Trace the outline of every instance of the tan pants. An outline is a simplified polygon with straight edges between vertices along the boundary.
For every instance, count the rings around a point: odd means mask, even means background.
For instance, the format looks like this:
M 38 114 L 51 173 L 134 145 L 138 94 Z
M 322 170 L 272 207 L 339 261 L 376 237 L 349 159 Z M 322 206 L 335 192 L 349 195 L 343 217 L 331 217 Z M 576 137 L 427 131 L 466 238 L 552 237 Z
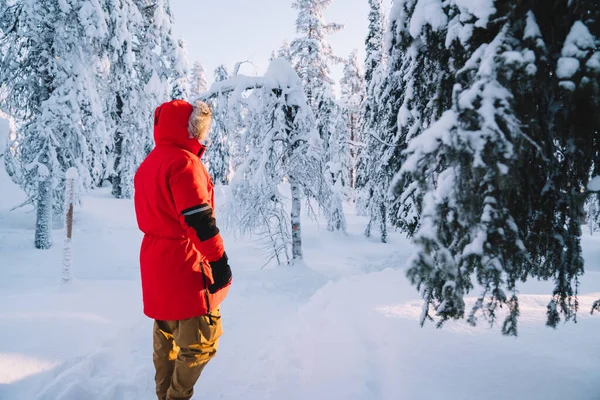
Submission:
M 156 371 L 155 379 L 156 383 L 156 392 L 159 400 L 188 400 L 193 396 L 194 386 L 206 365 L 216 354 L 218 346 L 218 340 L 222 333 L 222 324 L 219 310 L 213 310 L 211 314 L 180 321 L 155 321 L 153 338 L 154 344 L 154 350 L 153 359 Z

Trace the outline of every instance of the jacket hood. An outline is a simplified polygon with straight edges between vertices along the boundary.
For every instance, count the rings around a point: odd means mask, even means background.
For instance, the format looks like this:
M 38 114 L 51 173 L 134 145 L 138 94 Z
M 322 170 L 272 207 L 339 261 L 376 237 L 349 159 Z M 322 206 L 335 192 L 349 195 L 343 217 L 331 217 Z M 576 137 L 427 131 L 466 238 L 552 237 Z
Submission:
M 200 156 L 204 153 L 205 147 L 198 142 L 198 140 L 191 138 L 188 129 L 188 125 L 189 119 L 193 111 L 193 106 L 188 102 L 181 100 L 174 100 L 163 104 L 155 110 L 154 119 L 154 139 L 157 146 L 175 146 L 186 150 Z

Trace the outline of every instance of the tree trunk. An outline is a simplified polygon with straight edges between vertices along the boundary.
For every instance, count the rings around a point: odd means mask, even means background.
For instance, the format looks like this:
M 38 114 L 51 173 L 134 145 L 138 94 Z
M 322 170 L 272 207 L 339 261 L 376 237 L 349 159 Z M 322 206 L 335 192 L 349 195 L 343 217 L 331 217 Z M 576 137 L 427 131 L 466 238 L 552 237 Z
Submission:
M 372 234 L 372 227 L 374 220 L 373 212 L 371 208 L 372 206 L 368 204 L 364 207 L 367 211 L 369 218 L 370 216 L 369 221 L 364 233 L 367 238 L 370 238 Z M 371 188 L 369 191 L 369 198 L 365 201 L 369 202 L 373 201 L 373 191 Z
M 38 249 L 49 249 L 52 245 L 52 226 L 53 204 L 52 182 L 51 175 L 44 165 L 42 170 L 39 171 L 39 184 L 37 204 L 37 209 L 35 231 L 35 247 Z
M 350 186 L 353 191 L 356 189 L 357 169 L 358 149 L 354 147 L 354 143 L 358 142 L 356 123 L 357 118 L 354 113 L 351 113 L 350 118 L 350 139 L 353 144 L 349 148 L 350 153 L 351 157 Z
M 290 178 L 291 193 L 292 199 L 291 217 L 292 233 L 292 255 L 294 261 L 303 259 L 302 249 L 301 226 L 301 192 L 297 182 L 291 175 Z
M 386 206 L 383 202 L 381 203 L 380 204 L 380 223 L 381 239 L 382 243 L 387 243 L 387 211 Z
M 114 140 L 114 153 L 113 174 L 111 178 L 112 188 L 112 195 L 116 198 L 123 198 L 122 176 L 121 165 L 123 149 L 123 134 L 121 131 L 121 125 L 123 109 L 123 102 L 120 95 L 117 95 L 116 100 L 116 111 L 117 117 L 116 121 L 117 127 Z
M 118 131 L 115 135 L 114 162 L 113 167 L 114 172 L 111 179 L 112 187 L 112 195 L 116 198 L 122 198 L 123 196 L 122 180 L 120 168 L 121 161 L 122 155 L 122 149 L 123 135 Z

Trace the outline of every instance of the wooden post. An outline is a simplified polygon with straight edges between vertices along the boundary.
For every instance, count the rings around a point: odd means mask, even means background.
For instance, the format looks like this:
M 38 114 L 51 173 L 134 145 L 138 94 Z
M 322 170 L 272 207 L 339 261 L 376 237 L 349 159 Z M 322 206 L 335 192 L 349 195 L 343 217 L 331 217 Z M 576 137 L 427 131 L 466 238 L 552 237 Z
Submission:
M 63 261 L 62 280 L 64 284 L 72 280 L 71 272 L 72 262 L 72 237 L 73 215 L 75 196 L 75 183 L 78 178 L 78 172 L 76 168 L 71 168 L 67 171 L 66 178 L 65 209 L 66 209 L 65 228 L 65 237 L 63 255 Z

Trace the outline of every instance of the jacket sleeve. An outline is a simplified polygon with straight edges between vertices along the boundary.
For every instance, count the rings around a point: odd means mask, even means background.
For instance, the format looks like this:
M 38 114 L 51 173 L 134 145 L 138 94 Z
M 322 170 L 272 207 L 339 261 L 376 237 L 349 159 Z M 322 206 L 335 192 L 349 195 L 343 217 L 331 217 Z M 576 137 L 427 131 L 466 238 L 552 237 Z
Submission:
M 208 190 L 208 179 L 202 171 L 199 161 L 188 160 L 183 163 L 174 165 L 169 180 L 169 185 L 179 217 L 188 235 L 196 247 L 211 263 L 220 260 L 224 255 L 224 248 L 222 239 L 216 224 Z

